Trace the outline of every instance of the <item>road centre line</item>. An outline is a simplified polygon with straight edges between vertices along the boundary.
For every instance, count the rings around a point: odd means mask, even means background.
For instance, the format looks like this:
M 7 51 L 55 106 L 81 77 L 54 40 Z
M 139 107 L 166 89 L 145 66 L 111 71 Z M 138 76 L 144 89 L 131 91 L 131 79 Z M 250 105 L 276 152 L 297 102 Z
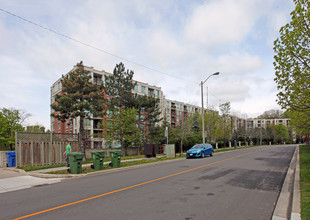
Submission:
M 48 212 L 66 207 L 73 205 L 91 200 L 102 197 L 108 195 L 123 191 L 134 188 L 140 186 L 155 182 L 182 174 L 196 170 L 212 165 L 220 163 L 241 157 L 251 154 L 259 152 L 264 150 L 265 149 L 262 149 L 246 153 L 229 158 L 215 162 L 214 162 L 197 167 L 183 171 L 169 175 L 141 183 L 127 187 L 116 190 L 102 194 L 95 196 L 87 198 L 73 202 L 58 206 L 48 209 L 37 212 L 23 216 L 13 219 L 14 220 L 24 219 L 27 218 Z

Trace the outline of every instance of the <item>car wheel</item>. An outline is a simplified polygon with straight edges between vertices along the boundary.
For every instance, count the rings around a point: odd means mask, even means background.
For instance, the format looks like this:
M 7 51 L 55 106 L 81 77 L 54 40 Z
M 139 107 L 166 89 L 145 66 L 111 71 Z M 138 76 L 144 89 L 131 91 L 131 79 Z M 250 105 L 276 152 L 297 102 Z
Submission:
M 204 152 L 202 152 L 201 157 L 204 158 L 205 156 Z
M 213 154 L 213 151 L 211 151 L 210 155 L 212 158 Z

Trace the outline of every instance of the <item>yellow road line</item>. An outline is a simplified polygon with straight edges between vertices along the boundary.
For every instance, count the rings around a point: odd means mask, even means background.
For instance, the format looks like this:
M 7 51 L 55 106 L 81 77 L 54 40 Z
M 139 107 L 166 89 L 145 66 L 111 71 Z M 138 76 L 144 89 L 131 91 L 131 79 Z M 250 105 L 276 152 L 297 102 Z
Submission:
M 62 205 L 51 208 L 20 217 L 13 219 L 15 220 L 24 219 L 33 216 L 48 212 L 62 208 L 70 206 L 76 204 L 84 202 L 98 198 L 108 195 L 123 191 L 140 186 L 155 182 L 161 180 L 165 179 L 182 174 L 199 169 L 212 165 L 220 163 L 244 156 L 262 151 L 262 149 L 251 152 L 246 153 L 236 156 L 219 161 L 210 163 L 208 164 L 197 167 L 183 171 L 159 178 L 144 182 L 138 184 L 123 188 L 109 192 L 95 196 L 80 200 Z

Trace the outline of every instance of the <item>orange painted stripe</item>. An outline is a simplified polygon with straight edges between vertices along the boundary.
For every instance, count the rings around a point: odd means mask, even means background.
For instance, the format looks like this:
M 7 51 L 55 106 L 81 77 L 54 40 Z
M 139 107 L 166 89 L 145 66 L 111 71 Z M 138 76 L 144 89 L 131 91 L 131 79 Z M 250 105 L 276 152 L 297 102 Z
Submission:
M 87 198 L 70 203 L 69 203 L 51 208 L 20 217 L 13 219 L 16 220 L 23 219 L 48 212 L 66 207 L 73 205 L 91 200 L 102 197 L 108 195 L 123 191 L 134 188 L 140 186 L 155 182 L 175 176 L 182 174 L 199 169 L 212 165 L 220 163 L 234 159 L 240 157 L 259 152 L 263 150 L 262 148 L 261 150 L 257 150 L 253 152 L 250 152 L 246 153 L 236 156 L 219 161 L 211 163 L 197 167 L 183 171 L 166 176 L 151 180 L 127 187 L 116 190 L 102 194 L 95 196 Z

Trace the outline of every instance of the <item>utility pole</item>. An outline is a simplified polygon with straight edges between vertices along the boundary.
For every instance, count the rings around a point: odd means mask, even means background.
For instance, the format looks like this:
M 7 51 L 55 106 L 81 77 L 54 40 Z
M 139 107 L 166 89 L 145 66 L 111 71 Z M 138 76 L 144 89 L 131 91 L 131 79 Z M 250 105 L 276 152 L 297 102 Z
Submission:
M 202 81 L 201 82 L 201 92 L 202 108 L 202 135 L 203 143 L 205 143 L 205 134 L 204 119 L 204 111 L 203 96 L 203 85 L 211 76 L 215 75 L 219 75 L 219 72 L 218 72 L 211 74 L 206 80 Z

